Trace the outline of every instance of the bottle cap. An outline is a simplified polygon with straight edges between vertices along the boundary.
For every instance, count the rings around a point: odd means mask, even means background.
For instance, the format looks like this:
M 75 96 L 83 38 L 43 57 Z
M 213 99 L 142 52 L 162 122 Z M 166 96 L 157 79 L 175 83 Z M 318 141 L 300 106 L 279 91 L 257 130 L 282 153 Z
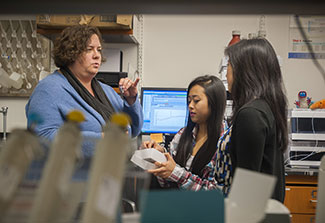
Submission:
M 112 115 L 110 119 L 111 122 L 123 128 L 126 128 L 131 122 L 130 116 L 128 114 L 124 113 L 116 113 Z
M 41 116 L 36 113 L 32 113 L 28 115 L 28 119 L 29 119 L 31 123 L 39 124 L 43 123 L 44 120 L 43 120 Z
M 66 117 L 68 119 L 66 120 L 73 121 L 79 123 L 85 121 L 85 117 L 83 113 L 81 111 L 77 110 L 73 110 L 69 112 Z
M 232 35 L 241 35 L 241 31 L 237 30 L 233 30 L 232 33 Z

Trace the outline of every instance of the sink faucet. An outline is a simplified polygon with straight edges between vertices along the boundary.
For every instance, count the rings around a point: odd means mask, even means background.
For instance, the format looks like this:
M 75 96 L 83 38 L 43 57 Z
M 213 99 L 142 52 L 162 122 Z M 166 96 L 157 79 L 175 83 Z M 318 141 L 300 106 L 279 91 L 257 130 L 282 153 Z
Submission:
M 4 114 L 3 115 L 3 141 L 6 141 L 6 137 L 7 139 L 6 135 L 7 131 L 6 133 L 6 127 L 7 115 L 8 107 L 4 106 L 2 107 L 1 108 L 0 113 Z

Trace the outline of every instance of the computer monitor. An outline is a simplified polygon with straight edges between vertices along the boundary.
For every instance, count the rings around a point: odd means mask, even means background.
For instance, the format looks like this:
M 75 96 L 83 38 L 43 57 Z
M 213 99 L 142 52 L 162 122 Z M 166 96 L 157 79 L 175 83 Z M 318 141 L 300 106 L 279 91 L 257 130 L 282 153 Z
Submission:
M 186 125 L 187 109 L 187 90 L 184 88 L 173 88 L 151 87 L 143 87 L 141 90 L 141 103 L 143 108 L 144 120 L 142 130 L 142 134 L 158 133 L 173 134 L 177 133 L 179 129 L 180 129 Z

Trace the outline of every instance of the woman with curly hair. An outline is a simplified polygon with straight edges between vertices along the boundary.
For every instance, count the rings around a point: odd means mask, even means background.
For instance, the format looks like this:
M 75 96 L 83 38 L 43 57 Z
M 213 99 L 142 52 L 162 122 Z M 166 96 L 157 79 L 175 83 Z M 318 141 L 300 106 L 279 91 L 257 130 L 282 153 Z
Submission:
M 95 78 L 100 66 L 104 60 L 102 53 L 102 36 L 97 28 L 85 25 L 77 25 L 65 28 L 54 43 L 53 56 L 55 64 L 59 69 L 39 82 L 31 96 L 26 107 L 26 113 L 27 117 L 32 113 L 36 113 L 42 116 L 44 122 L 35 127 L 36 133 L 51 140 L 54 138 L 59 128 L 63 123 L 68 112 L 74 109 L 81 110 L 84 114 L 87 120 L 80 125 L 83 136 L 87 138 L 100 138 L 102 135 L 102 127 L 109 119 L 112 113 L 119 112 L 125 112 L 131 116 L 132 124 L 128 130 L 132 136 L 137 136 L 141 129 L 143 121 L 142 109 L 138 99 L 137 89 L 137 85 L 139 78 L 134 82 L 126 78 L 120 79 L 119 85 L 123 93 L 123 99 L 109 86 L 99 82 Z M 93 155 L 93 143 L 90 141 L 83 144 L 83 152 L 86 157 Z M 28 120 L 28 126 L 30 126 L 30 120 Z

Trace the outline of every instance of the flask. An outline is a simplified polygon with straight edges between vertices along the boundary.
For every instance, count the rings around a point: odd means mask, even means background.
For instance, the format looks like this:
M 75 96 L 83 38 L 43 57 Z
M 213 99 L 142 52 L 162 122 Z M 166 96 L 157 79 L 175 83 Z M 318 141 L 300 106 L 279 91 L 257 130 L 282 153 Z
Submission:
M 241 33 L 239 30 L 233 30 L 232 33 L 232 38 L 228 45 L 229 46 L 234 44 L 240 41 L 240 37 Z

